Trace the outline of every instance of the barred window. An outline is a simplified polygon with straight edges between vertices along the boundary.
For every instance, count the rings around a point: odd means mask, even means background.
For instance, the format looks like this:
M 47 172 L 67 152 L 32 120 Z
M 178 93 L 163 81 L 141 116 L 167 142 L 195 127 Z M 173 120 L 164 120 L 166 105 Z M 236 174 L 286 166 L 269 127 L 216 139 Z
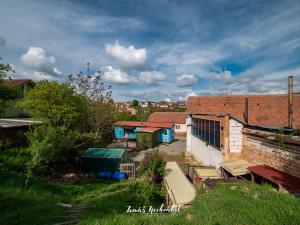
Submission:
M 193 118 L 192 129 L 192 134 L 202 140 L 206 142 L 210 145 L 220 150 L 220 136 L 221 132 L 220 131 L 220 121 L 210 120 L 203 119 L 197 118 Z

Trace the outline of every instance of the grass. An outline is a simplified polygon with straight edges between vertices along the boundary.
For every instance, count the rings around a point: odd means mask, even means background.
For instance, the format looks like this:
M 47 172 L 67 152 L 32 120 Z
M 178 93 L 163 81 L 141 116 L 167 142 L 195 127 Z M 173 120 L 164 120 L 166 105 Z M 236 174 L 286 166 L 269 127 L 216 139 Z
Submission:
M 25 177 L 22 172 L 22 164 L 28 155 L 22 151 L 22 154 L 18 153 L 18 159 L 11 159 L 17 156 L 11 153 L 13 152 L 17 153 L 21 149 L 15 150 L 15 149 L 10 152 L 0 153 L 2 158 L 6 158 L 6 166 L 11 169 L 2 168 L 0 174 L 0 213 L 1 211 L 0 224 L 8 225 L 12 224 L 21 225 L 50 224 L 63 221 L 60 216 L 66 215 L 66 209 L 58 205 L 57 202 L 70 203 L 70 204 L 85 203 L 91 208 L 80 217 L 79 224 L 90 225 L 105 225 L 122 224 L 127 225 L 156 224 L 173 225 L 177 224 L 230 225 L 234 224 L 253 225 L 257 224 L 268 225 L 273 224 L 279 225 L 283 224 L 296 225 L 300 224 L 300 200 L 291 195 L 274 191 L 272 187 L 267 185 L 259 185 L 246 182 L 242 182 L 226 184 L 220 184 L 214 188 L 200 191 L 190 207 L 177 214 L 157 215 L 135 214 L 126 214 L 127 206 L 133 204 L 131 197 L 133 192 L 132 185 L 135 181 L 114 182 L 87 181 L 83 181 L 71 183 L 48 183 L 38 178 L 34 178 L 30 181 L 31 185 L 29 190 L 24 190 Z M 9 159 L 12 165 L 8 165 Z

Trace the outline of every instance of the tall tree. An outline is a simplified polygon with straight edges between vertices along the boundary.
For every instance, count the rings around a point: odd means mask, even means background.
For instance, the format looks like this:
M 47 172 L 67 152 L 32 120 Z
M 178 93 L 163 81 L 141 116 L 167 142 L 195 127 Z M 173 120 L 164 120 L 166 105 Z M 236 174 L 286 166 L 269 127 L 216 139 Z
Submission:
M 133 100 L 131 105 L 134 107 L 138 107 L 139 105 L 139 101 L 135 99 Z
M 95 75 L 89 75 L 89 71 L 85 74 L 81 72 L 75 75 L 72 74 L 68 76 L 67 83 L 78 93 L 85 95 L 88 99 L 87 103 L 87 107 L 89 115 L 89 123 L 91 127 L 94 137 L 100 139 L 105 143 L 110 142 L 113 134 L 112 125 L 114 121 L 113 112 L 113 102 L 111 96 L 112 92 L 111 90 L 111 86 L 106 87 L 102 79 L 102 75 L 101 71 L 97 71 Z
M 77 129 L 82 130 L 84 125 L 82 120 L 86 118 L 86 109 L 85 105 L 86 99 L 85 97 L 79 94 L 74 92 L 72 88 L 67 84 L 62 84 L 55 81 L 42 81 L 37 83 L 34 89 L 30 90 L 26 97 L 19 102 L 20 106 L 24 107 L 33 117 L 52 127 L 61 127 L 65 129 Z

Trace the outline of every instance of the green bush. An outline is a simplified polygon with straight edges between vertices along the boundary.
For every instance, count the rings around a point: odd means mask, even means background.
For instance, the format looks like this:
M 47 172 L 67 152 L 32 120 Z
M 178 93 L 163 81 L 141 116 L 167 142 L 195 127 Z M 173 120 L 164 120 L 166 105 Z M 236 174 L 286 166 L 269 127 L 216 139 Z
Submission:
M 166 162 L 163 156 L 159 151 L 160 150 L 152 150 L 154 151 L 149 151 L 146 153 L 144 158 L 142 162 L 141 163 L 140 171 L 144 174 L 149 182 L 158 184 L 161 183 L 162 180 L 165 172 L 165 168 Z
M 32 158 L 28 166 L 29 169 L 32 173 L 43 176 L 53 176 L 63 174 L 61 173 L 73 172 L 78 169 L 81 163 L 80 157 L 85 149 L 88 142 L 85 137 L 78 132 L 66 130 L 62 127 L 38 126 L 33 130 L 28 133 L 28 138 L 30 142 L 29 150 L 32 156 Z
M 26 172 L 26 166 L 27 164 L 30 160 L 30 152 L 25 148 L 11 148 L 13 149 L 8 149 L 0 151 L 0 166 L 1 170 L 7 171 L 11 171 L 22 172 L 20 173 Z
M 164 201 L 165 192 L 161 185 L 156 184 L 152 184 L 147 181 L 143 180 L 136 180 L 135 182 L 131 184 L 130 188 L 131 198 L 131 203 L 132 205 L 137 207 L 146 206 L 151 206 L 149 205 L 156 206 L 160 206 Z

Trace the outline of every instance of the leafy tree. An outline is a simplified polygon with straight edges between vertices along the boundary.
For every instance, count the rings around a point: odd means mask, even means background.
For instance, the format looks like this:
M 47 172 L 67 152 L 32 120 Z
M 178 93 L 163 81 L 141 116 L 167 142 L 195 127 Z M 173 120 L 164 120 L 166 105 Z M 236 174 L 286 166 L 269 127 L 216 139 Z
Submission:
M 85 126 L 83 122 L 87 117 L 86 104 L 86 98 L 79 94 L 74 92 L 72 88 L 67 84 L 62 84 L 55 81 L 42 81 L 37 83 L 34 89 L 30 90 L 26 97 L 20 101 L 19 105 L 24 108 L 35 118 L 52 127 L 62 127 L 67 130 L 70 129 L 76 129 L 83 130 Z
M 134 107 L 138 107 L 139 105 L 139 101 L 135 99 L 132 101 L 132 106 Z
M 113 112 L 113 102 L 111 96 L 111 86 L 106 87 L 102 80 L 102 76 L 101 71 L 97 71 L 94 76 L 87 74 L 80 73 L 76 75 L 72 75 L 72 74 L 68 76 L 67 83 L 72 87 L 74 91 L 83 95 L 87 97 L 86 106 L 88 113 L 88 119 L 91 129 L 91 133 L 95 138 L 100 139 L 105 143 L 111 142 L 113 134 L 112 125 L 114 121 Z
M 43 123 L 35 126 L 35 128 L 28 133 L 32 158 L 28 165 L 28 177 L 34 173 L 41 175 L 54 175 L 70 171 L 70 169 L 76 166 L 76 161 L 82 152 L 82 146 L 86 143 L 88 138 L 84 134 L 88 129 L 86 124 L 87 118 L 86 101 L 86 97 L 77 93 L 67 84 L 62 84 L 55 81 L 41 81 L 36 84 L 35 88 L 29 91 L 25 98 L 20 101 L 19 105 L 23 107 L 36 119 Z

